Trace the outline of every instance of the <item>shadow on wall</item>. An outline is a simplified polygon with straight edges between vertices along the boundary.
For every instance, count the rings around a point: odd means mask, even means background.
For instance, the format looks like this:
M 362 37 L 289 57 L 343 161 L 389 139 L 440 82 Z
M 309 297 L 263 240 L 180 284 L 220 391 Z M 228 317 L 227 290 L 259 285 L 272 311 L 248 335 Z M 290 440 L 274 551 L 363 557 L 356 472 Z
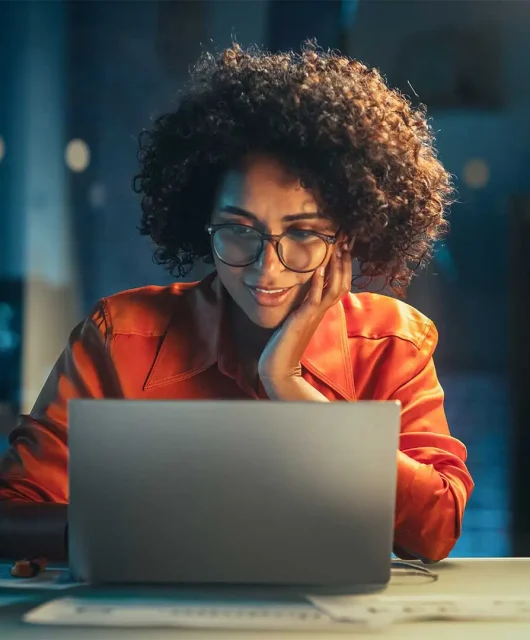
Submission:
M 14 408 L 8 403 L 0 403 L 0 457 L 8 447 L 8 435 L 15 428 L 17 417 Z

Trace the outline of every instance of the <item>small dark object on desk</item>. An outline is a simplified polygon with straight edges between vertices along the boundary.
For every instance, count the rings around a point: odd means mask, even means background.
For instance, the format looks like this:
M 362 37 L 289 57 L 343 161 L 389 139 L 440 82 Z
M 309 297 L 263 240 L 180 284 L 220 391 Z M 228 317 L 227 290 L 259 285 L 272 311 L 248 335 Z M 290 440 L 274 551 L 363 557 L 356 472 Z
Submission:
M 11 570 L 11 575 L 16 578 L 33 578 L 45 570 L 47 563 L 46 559 L 39 558 L 37 559 L 16 561 Z

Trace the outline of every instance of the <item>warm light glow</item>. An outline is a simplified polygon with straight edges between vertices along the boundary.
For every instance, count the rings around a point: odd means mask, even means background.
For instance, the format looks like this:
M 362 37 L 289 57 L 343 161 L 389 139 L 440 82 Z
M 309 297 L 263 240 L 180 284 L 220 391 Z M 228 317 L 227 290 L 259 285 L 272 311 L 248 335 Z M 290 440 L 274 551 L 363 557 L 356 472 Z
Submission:
M 85 171 L 90 163 L 90 150 L 86 142 L 80 139 L 73 139 L 67 144 L 65 155 L 65 161 L 70 170 L 79 173 Z
M 469 188 L 476 189 L 482 189 L 489 183 L 490 177 L 490 169 L 486 161 L 480 158 L 470 160 L 465 164 L 463 172 L 463 181 Z

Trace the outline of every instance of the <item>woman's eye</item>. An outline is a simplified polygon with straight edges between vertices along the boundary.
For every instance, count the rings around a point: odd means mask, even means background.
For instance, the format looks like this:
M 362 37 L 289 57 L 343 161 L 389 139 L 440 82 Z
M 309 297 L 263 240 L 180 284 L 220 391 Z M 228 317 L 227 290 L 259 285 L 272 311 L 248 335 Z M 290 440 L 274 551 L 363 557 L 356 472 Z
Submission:
M 256 233 L 254 229 L 250 227 L 243 226 L 239 226 L 235 225 L 237 226 L 232 227 L 232 232 L 237 235 L 242 236 L 248 235 L 252 235 Z
M 315 232 L 313 231 L 298 229 L 294 229 L 289 231 L 289 236 L 296 240 L 305 240 L 314 239 L 316 236 Z

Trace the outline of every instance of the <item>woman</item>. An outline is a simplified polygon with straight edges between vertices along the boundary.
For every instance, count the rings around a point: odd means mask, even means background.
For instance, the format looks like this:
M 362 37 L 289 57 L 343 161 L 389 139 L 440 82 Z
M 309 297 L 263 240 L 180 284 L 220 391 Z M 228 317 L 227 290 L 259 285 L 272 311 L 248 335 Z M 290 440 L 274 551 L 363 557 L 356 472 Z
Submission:
M 323 53 L 310 44 L 301 53 L 269 54 L 233 46 L 217 57 L 203 56 L 175 112 L 163 116 L 140 139 L 140 170 L 134 185 L 143 198 L 141 232 L 157 243 L 156 259 L 180 277 L 200 258 L 215 263 L 215 271 L 200 283 L 140 288 L 101 300 L 88 319 L 76 328 L 29 416 L 22 417 L 0 470 L 0 499 L 8 501 L 67 503 L 67 401 L 72 398 L 245 398 L 325 402 L 374 399 L 402 401 L 402 414 L 394 545 L 399 556 L 438 560 L 447 556 L 458 538 L 465 505 L 474 485 L 465 466 L 466 448 L 450 435 L 443 409 L 443 397 L 432 359 L 438 336 L 432 322 L 400 300 L 368 293 L 350 295 L 353 256 L 366 276 L 383 276 L 395 292 L 402 295 L 414 268 L 426 262 L 433 244 L 445 229 L 444 212 L 451 198 L 450 178 L 437 159 L 430 130 L 422 111 L 413 109 L 404 97 L 388 88 L 377 71 L 333 53 Z

